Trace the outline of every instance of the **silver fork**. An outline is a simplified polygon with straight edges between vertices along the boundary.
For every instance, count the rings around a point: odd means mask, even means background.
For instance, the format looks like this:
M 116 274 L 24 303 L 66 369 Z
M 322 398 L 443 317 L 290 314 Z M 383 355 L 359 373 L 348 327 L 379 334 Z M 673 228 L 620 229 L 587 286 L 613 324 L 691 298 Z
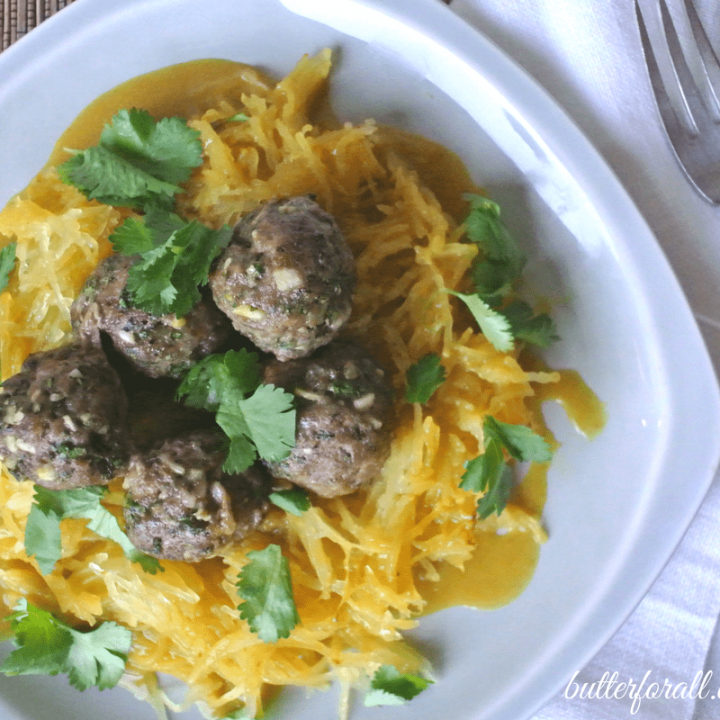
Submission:
M 637 17 L 646 61 L 659 112 L 676 157 L 691 183 L 704 198 L 715 205 L 720 204 L 720 86 L 720 66 L 691 0 L 635 0 Z

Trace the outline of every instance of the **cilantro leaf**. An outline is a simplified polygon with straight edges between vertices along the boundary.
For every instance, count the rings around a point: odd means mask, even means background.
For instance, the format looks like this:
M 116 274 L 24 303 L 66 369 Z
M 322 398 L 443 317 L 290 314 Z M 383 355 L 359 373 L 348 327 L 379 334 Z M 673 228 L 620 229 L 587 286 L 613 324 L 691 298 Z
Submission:
M 25 551 L 29 557 L 35 556 L 42 574 L 46 575 L 53 571 L 55 563 L 62 557 L 62 540 L 60 528 L 60 521 L 64 514 L 60 503 L 57 508 L 49 495 L 46 502 L 45 492 L 49 492 L 36 486 L 35 500 L 28 515 L 24 538 Z
M 255 459 L 255 447 L 260 457 L 270 461 L 279 461 L 287 457 L 295 442 L 295 411 L 293 407 L 294 397 L 283 390 L 272 385 L 261 385 L 246 399 L 237 397 L 221 403 L 216 416 L 217 422 L 231 441 L 231 453 L 223 467 L 228 472 L 241 472 L 249 467 Z
M 289 564 L 278 545 L 270 544 L 261 551 L 248 551 L 247 556 L 250 562 L 239 572 L 237 586 L 239 594 L 243 601 L 238 607 L 242 619 L 248 620 L 251 631 L 257 633 L 262 642 L 275 642 L 280 638 L 288 637 L 293 628 L 300 622 L 293 596 Z
M 542 348 L 546 348 L 559 339 L 555 325 L 551 317 L 545 313 L 535 314 L 529 304 L 523 301 L 518 300 L 513 302 L 501 311 L 510 324 L 511 330 L 516 339 L 527 342 Z
M 34 502 L 28 516 L 25 533 L 25 549 L 28 556 L 35 556 L 43 576 L 49 574 L 62 556 L 62 540 L 60 530 L 60 522 L 65 518 L 88 519 L 88 528 L 100 536 L 118 543 L 129 560 L 140 564 L 144 571 L 154 574 L 162 568 L 157 560 L 142 553 L 134 547 L 120 527 L 114 515 L 101 505 L 101 500 L 107 488 L 95 486 L 67 490 L 51 491 L 36 484 Z
M 278 507 L 296 516 L 300 516 L 311 507 L 311 503 L 308 493 L 303 489 L 299 487 L 292 487 L 294 488 L 274 492 L 269 495 L 270 501 Z
M 109 237 L 116 252 L 128 256 L 145 254 L 154 250 L 158 244 L 157 238 L 158 232 L 154 230 L 141 218 L 130 217 L 117 227 Z
M 433 394 L 442 384 L 445 380 L 445 369 L 441 363 L 440 356 L 435 353 L 428 353 L 406 370 L 406 384 L 405 398 L 408 402 L 413 403 L 417 402 L 422 404 L 427 403 Z
M 132 163 L 101 146 L 96 146 L 80 152 L 76 154 L 57 168 L 62 181 L 76 187 L 88 197 L 108 205 L 143 209 L 154 206 L 170 209 L 174 202 L 174 196 L 182 189 L 176 185 L 157 179 L 136 167 Z
M 89 633 L 81 633 L 70 629 L 73 640 L 67 659 L 69 683 L 81 691 L 95 685 L 101 690 L 114 687 L 124 672 L 132 637 L 131 631 L 112 622 L 105 622 Z
M 0 669 L 4 674 L 12 676 L 27 674 L 43 674 L 54 675 L 61 671 L 66 656 L 69 639 L 66 629 L 48 612 L 35 607 L 22 598 L 15 607 L 15 612 L 9 616 L 11 631 L 16 649 L 6 659 Z
M 499 515 L 505 508 L 509 500 L 513 485 L 513 477 L 504 455 L 504 449 L 515 459 L 522 461 L 548 462 L 552 456 L 551 448 L 543 438 L 524 425 L 510 424 L 499 421 L 488 415 L 483 424 L 485 449 L 483 454 L 465 463 L 466 472 L 461 477 L 460 488 L 475 493 L 485 493 L 479 499 L 477 505 L 478 516 L 482 519 L 486 518 L 494 512 Z
M 230 440 L 228 456 L 222 468 L 227 472 L 239 473 L 251 466 L 258 456 L 271 461 L 278 461 L 286 458 L 295 442 L 295 423 L 294 396 L 272 385 L 260 384 L 260 372 L 257 356 L 253 353 L 229 351 L 223 355 L 212 355 L 205 358 L 188 372 L 178 388 L 177 397 L 186 397 L 186 403 L 197 408 L 203 408 L 216 413 L 216 421 Z
M 0 668 L 0 672 L 11 676 L 33 674 L 54 675 L 67 672 L 70 683 L 81 691 L 93 686 L 103 689 L 114 687 L 123 675 L 127 658 L 132 642 L 132 634 L 130 630 L 111 621 L 102 623 L 92 631 L 82 632 L 73 629 L 49 613 L 21 599 L 9 618 L 16 648 L 6 659 Z
M 294 397 L 280 388 L 270 384 L 258 386 L 254 393 L 239 405 L 249 429 L 249 436 L 257 448 L 261 457 L 270 461 L 279 461 L 287 457 L 295 442 L 295 411 L 293 407 Z
M 202 150 L 198 132 L 193 130 L 180 117 L 164 118 L 157 122 L 144 110 L 120 110 L 102 132 L 98 145 L 77 153 L 57 168 L 62 180 L 77 187 L 88 197 L 110 205 L 133 207 L 146 210 L 152 207 L 172 208 L 175 194 L 181 191 L 180 184 L 188 179 L 193 168 L 201 164 Z
M 16 252 L 17 242 L 12 242 L 0 250 L 0 292 L 2 292 L 8 285 L 10 273 L 11 273 L 15 266 L 16 260 Z
M 533 432 L 530 428 L 523 425 L 505 423 L 497 420 L 491 416 L 487 416 L 484 421 L 484 431 L 491 439 L 499 441 L 516 460 L 524 461 L 549 462 L 552 458 L 552 451 L 548 443 L 540 436 Z
M 206 284 L 212 262 L 229 242 L 233 231 L 227 226 L 217 231 L 207 227 L 195 220 L 187 222 L 178 216 L 155 208 L 148 211 L 143 220 L 128 218 L 110 237 L 116 251 L 125 255 L 141 255 L 129 271 L 127 286 L 135 306 L 155 315 L 173 313 L 180 317 L 187 314 L 201 298 L 199 286 Z
M 180 184 L 188 179 L 192 169 L 201 163 L 202 149 L 199 132 L 190 128 L 184 119 L 177 117 L 163 118 L 156 122 L 147 111 L 135 109 L 119 111 L 108 126 L 103 129 L 101 136 L 101 145 L 118 154 L 125 155 L 132 158 L 154 176 L 171 183 Z
M 477 514 L 482 520 L 495 512 L 499 515 L 506 506 L 509 500 L 513 485 L 513 478 L 511 470 L 505 461 L 500 443 L 491 441 L 483 454 L 465 464 L 466 470 L 462 477 L 461 488 L 474 493 L 483 492 L 483 496 L 479 498 L 477 505 Z
M 245 433 L 239 432 L 229 437 L 228 453 L 225 461 L 222 467 L 225 472 L 232 473 L 240 473 L 253 465 L 257 459 L 258 455 L 255 447 Z M 233 432 L 230 428 L 224 427 L 218 417 L 218 422 L 226 434 Z
M 432 682 L 416 675 L 408 674 L 401 674 L 393 665 L 383 665 L 375 673 L 371 681 L 370 690 L 364 697 L 364 706 L 397 705 L 401 705 L 412 699 L 432 684 Z
M 447 289 L 447 292 L 461 299 L 468 308 L 489 342 L 498 350 L 502 352 L 511 352 L 514 346 L 514 340 L 509 321 L 502 313 L 493 309 L 483 300 L 479 296 L 461 293 Z
M 464 196 L 471 206 L 465 224 L 467 238 L 479 246 L 483 252 L 475 260 L 470 270 L 470 276 L 475 294 L 486 307 L 474 302 L 471 308 L 483 331 L 498 349 L 512 349 L 502 339 L 498 344 L 493 338 L 492 331 L 498 327 L 495 321 L 489 336 L 481 324 L 481 318 L 487 323 L 487 308 L 506 318 L 507 326 L 501 332 L 504 337 L 507 332 L 510 337 L 545 348 L 558 339 L 553 320 L 546 314 L 535 315 L 532 309 L 526 302 L 516 300 L 500 310 L 502 299 L 511 291 L 513 282 L 520 276 L 525 264 L 525 258 L 519 247 L 502 223 L 499 206 L 485 197 L 469 194 Z
M 191 407 L 216 411 L 225 397 L 230 398 L 234 395 L 246 396 L 257 388 L 261 382 L 260 366 L 257 354 L 242 349 L 238 351 L 229 351 L 224 354 L 209 355 L 192 367 L 181 383 L 177 391 L 178 397 L 185 397 L 185 403 Z
M 525 257 L 518 245 L 508 231 L 501 219 L 501 211 L 499 205 L 485 197 L 474 194 L 465 194 L 465 198 L 470 204 L 469 212 L 465 222 L 466 233 L 469 240 L 478 245 L 483 251 L 484 257 L 494 263 L 497 269 L 504 267 L 506 276 L 516 276 L 521 273 L 525 263 Z
M 470 268 L 470 278 L 472 282 L 474 292 L 494 308 L 502 302 L 503 298 L 511 293 L 513 289 L 513 284 L 519 276 L 515 273 L 515 269 L 506 264 L 490 260 L 481 260 L 477 257 Z

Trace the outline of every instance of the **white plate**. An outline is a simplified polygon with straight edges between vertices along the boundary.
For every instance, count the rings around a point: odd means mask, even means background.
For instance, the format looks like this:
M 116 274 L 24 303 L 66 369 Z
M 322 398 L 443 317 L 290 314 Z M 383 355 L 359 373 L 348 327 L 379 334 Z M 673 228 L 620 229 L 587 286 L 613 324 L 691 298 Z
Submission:
M 641 598 L 677 544 L 708 488 L 720 453 L 720 405 L 716 381 L 700 336 L 679 286 L 648 229 L 606 165 L 550 98 L 491 44 L 434 0 L 282 0 L 159 0 L 79 0 L 0 56 L 0 204 L 25 185 L 44 162 L 59 134 L 91 99 L 129 77 L 180 61 L 217 56 L 261 65 L 282 76 L 305 53 L 329 46 L 341 49 L 340 64 L 333 80 L 333 94 L 340 117 L 357 120 L 368 116 L 409 127 L 441 141 L 463 156 L 475 177 L 504 205 L 509 225 L 529 249 L 531 282 L 537 291 L 558 299 L 557 319 L 562 340 L 547 356 L 553 366 L 576 368 L 606 404 L 609 421 L 603 434 L 590 444 L 576 435 L 560 412 L 550 411 L 552 426 L 564 444 L 553 462 L 545 517 L 550 534 L 533 581 L 520 599 L 501 610 L 481 613 L 458 608 L 423 620 L 415 636 L 431 652 L 440 680 L 406 707 L 382 710 L 355 707 L 353 720 L 384 718 L 423 720 L 522 720 L 568 681 L 604 643 Z M 0 678 L 0 715 L 8 720 L 152 719 L 153 713 L 119 690 L 77 695 L 61 678 Z M 335 718 L 337 695 L 332 693 L 282 700 L 277 714 L 288 720 Z

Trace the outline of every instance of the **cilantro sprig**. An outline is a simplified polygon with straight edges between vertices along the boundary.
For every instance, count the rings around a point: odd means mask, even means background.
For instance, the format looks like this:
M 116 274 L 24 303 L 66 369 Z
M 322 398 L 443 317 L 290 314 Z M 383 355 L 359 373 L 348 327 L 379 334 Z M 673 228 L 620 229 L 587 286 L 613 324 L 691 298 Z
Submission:
M 364 706 L 392 706 L 403 705 L 433 684 L 431 681 L 416 675 L 400 673 L 393 665 L 382 665 L 374 674 L 370 684 L 370 689 L 364 697 Z
M 243 601 L 238 607 L 241 618 L 247 620 L 251 629 L 263 642 L 270 643 L 289 636 L 291 631 L 300 621 L 293 595 L 292 584 L 288 561 L 282 554 L 280 546 L 271 544 L 262 550 L 247 552 L 249 563 L 243 567 L 238 576 L 238 593 Z
M 465 222 L 466 233 L 469 240 L 479 246 L 483 251 L 483 257 L 475 263 L 472 272 L 476 292 L 484 296 L 489 296 L 507 291 L 510 285 L 522 272 L 526 262 L 525 256 L 501 219 L 501 210 L 498 204 L 485 197 L 473 194 L 466 194 L 465 198 L 471 206 Z
M 87 197 L 109 205 L 134 208 L 145 215 L 126 219 L 109 237 L 117 253 L 139 257 L 129 271 L 128 288 L 133 305 L 154 315 L 174 314 L 185 316 L 201 298 L 199 287 L 207 283 L 211 263 L 230 240 L 233 231 L 227 226 L 215 231 L 194 220 L 188 222 L 172 212 L 176 196 L 202 159 L 202 146 L 198 132 L 190 128 L 183 119 L 174 116 L 156 121 L 144 109 L 120 110 L 102 132 L 98 145 L 76 153 L 57 168 L 61 179 L 82 191 Z
M 547 313 L 535 314 L 528 303 L 518 300 L 502 305 L 525 266 L 526 257 L 502 221 L 500 207 L 488 198 L 468 193 L 465 197 L 471 207 L 465 222 L 466 237 L 483 251 L 473 263 L 470 274 L 474 292 L 470 294 L 448 291 L 464 302 L 488 340 L 500 351 L 508 352 L 513 349 L 517 340 L 546 348 L 559 338 L 553 322 Z
M 95 685 L 101 690 L 114 687 L 122 677 L 132 642 L 132 634 L 130 630 L 111 621 L 104 622 L 91 631 L 83 632 L 73 629 L 50 613 L 29 603 L 24 598 L 19 601 L 9 619 L 14 642 L 16 646 L 0 667 L 0 673 L 11 676 L 34 674 L 47 675 L 67 673 L 69 681 L 76 689 L 83 691 Z
M 295 421 L 294 396 L 271 384 L 265 385 L 260 382 L 259 360 L 256 354 L 241 350 L 207 356 L 189 371 L 178 388 L 177 395 L 189 406 L 215 412 L 217 422 L 229 440 L 229 450 L 223 469 L 230 473 L 239 473 L 251 466 L 258 457 L 271 461 L 279 461 L 287 457 L 295 443 Z
M 60 527 L 61 521 L 66 518 L 88 519 L 88 528 L 100 536 L 118 543 L 128 559 L 141 565 L 144 571 L 152 574 L 163 570 L 157 559 L 144 554 L 135 548 L 120 527 L 115 516 L 102 505 L 101 501 L 108 489 L 98 486 L 53 491 L 36 485 L 34 499 L 27 521 L 24 540 L 27 555 L 35 557 L 43 575 L 49 574 L 62 556 L 62 541 Z
M 514 481 L 511 469 L 505 458 L 505 451 L 514 459 L 525 462 L 549 462 L 552 457 L 552 451 L 548 443 L 528 427 L 521 425 L 504 423 L 488 415 L 483 423 L 484 441 L 484 453 L 465 464 L 466 471 L 462 476 L 460 487 L 470 492 L 483 494 L 477 502 L 477 514 L 482 520 L 488 517 L 494 512 L 499 515 L 505 508 L 509 500 Z
M 406 370 L 406 385 L 405 398 L 407 402 L 424 404 L 428 402 L 434 393 L 445 382 L 445 369 L 438 354 L 434 353 L 428 353 Z
M 206 284 L 212 262 L 227 245 L 232 237 L 232 229 L 226 226 L 217 231 L 207 227 L 195 220 L 187 222 L 178 216 L 152 207 L 142 219 L 129 218 L 109 236 L 116 251 L 127 256 L 140 255 L 129 271 L 127 287 L 135 306 L 155 315 L 173 313 L 180 317 L 186 315 L 201 298 L 199 287 Z
M 160 207 L 169 210 L 173 207 L 175 195 L 183 189 L 179 186 L 188 179 L 192 169 L 201 164 L 202 150 L 199 132 L 189 128 L 184 120 L 178 117 L 164 118 L 156 122 L 146 110 L 132 109 L 119 111 L 103 129 L 98 145 L 76 153 L 57 168 L 62 180 L 77 187 L 88 197 L 109 205 L 135 208 L 141 210 Z

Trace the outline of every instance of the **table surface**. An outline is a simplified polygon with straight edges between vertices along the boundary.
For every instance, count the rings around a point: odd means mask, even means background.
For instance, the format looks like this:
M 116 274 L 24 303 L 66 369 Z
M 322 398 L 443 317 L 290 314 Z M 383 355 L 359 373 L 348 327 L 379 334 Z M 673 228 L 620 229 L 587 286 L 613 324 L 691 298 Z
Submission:
M 5 49 L 41 22 L 73 2 L 73 0 L 0 0 L 0 51 Z

